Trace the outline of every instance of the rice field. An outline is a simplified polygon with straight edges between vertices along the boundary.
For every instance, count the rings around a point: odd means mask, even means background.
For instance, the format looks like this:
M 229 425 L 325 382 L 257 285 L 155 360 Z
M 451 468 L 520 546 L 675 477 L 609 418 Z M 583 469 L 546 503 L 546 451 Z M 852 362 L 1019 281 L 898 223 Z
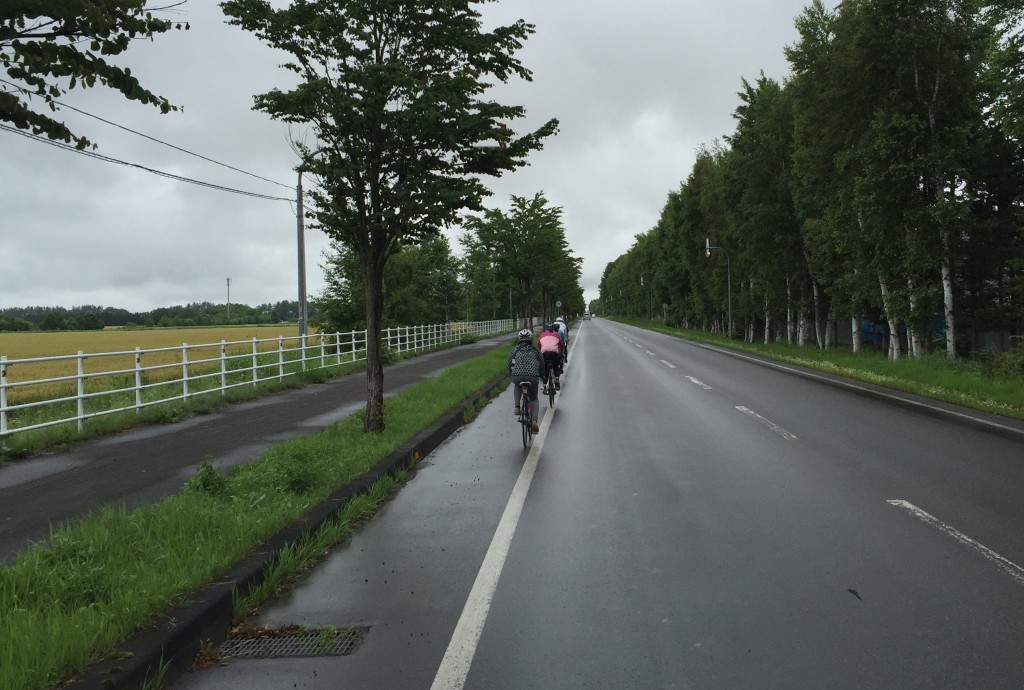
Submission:
M 101 331 L 0 333 L 0 355 L 5 355 L 8 360 L 72 356 L 68 359 L 23 363 L 9 366 L 7 374 L 9 383 L 77 375 L 77 361 L 73 356 L 80 351 L 86 354 L 84 365 L 86 373 L 129 371 L 135 367 L 135 348 L 161 351 L 144 353 L 142 366 L 151 367 L 182 363 L 182 345 L 189 344 L 188 357 L 193 362 L 220 357 L 220 341 L 242 344 L 231 346 L 229 354 L 251 351 L 251 339 L 297 338 L 298 332 L 297 324 L 282 325 L 168 329 L 109 329 Z M 278 345 L 273 341 L 259 343 L 259 352 L 275 351 Z M 167 368 L 165 377 L 156 372 L 155 378 L 175 378 L 174 369 Z M 204 348 L 195 348 L 194 345 L 210 345 Z M 115 353 L 101 356 L 97 353 Z
M 233 341 L 298 336 L 297 324 L 280 324 L 276 325 L 265 325 L 186 328 L 122 329 L 114 328 L 101 331 L 22 332 L 0 333 L 0 355 L 5 355 L 10 359 L 16 359 L 77 354 L 80 350 L 87 353 L 132 351 L 136 346 L 145 349 L 168 347 L 179 347 L 184 343 L 195 344 L 218 343 L 222 340 Z

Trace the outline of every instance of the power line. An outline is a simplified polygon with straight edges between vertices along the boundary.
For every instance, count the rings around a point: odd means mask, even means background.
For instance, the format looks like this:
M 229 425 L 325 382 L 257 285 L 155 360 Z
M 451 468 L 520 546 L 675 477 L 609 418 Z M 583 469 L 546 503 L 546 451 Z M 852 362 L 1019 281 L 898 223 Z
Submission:
M 43 142 L 62 149 L 108 162 L 136 168 L 164 177 L 220 191 L 228 192 L 251 197 L 269 200 L 278 200 L 291 202 L 292 198 L 277 197 L 236 189 L 160 171 L 140 164 L 124 161 L 86 150 L 80 150 L 68 144 L 44 138 L 22 130 L 6 125 L 0 124 L 0 130 L 16 133 L 35 141 Z
M 179 151 L 226 168 L 291 190 L 296 188 L 243 170 L 226 164 L 166 142 L 87 112 L 52 98 L 53 103 L 131 133 Z M 21 91 L 28 94 L 33 93 L 13 82 L 0 78 L 0 82 L 8 84 Z

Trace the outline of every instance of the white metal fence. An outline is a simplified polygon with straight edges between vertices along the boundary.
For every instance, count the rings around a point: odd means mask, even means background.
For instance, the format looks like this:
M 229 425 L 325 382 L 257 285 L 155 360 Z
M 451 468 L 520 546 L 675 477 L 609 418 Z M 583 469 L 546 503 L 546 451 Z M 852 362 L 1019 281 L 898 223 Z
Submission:
M 365 360 L 366 356 L 366 330 L 350 332 L 211 343 L 126 351 L 15 359 L 0 354 L 0 436 L 76 421 L 80 432 L 86 419 L 158 405 L 242 386 L 253 386 L 270 379 L 282 379 L 302 371 L 330 367 Z M 427 351 L 466 339 L 511 332 L 517 328 L 513 320 L 496 320 L 388 328 L 381 331 L 382 344 L 396 355 Z M 36 378 L 33 371 L 60 372 Z

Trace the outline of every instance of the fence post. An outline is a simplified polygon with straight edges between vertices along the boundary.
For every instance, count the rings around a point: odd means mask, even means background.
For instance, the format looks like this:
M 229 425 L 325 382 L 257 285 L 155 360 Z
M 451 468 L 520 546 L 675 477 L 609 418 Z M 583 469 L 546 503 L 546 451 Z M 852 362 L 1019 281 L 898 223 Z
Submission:
M 0 434 L 7 433 L 7 366 L 8 357 L 4 355 L 0 355 Z
M 226 386 L 227 388 L 226 379 L 227 362 L 226 355 L 226 341 L 222 339 L 221 344 L 221 389 L 222 395 L 226 395 Z
M 187 400 L 189 396 L 189 392 L 188 359 L 187 343 L 183 343 L 182 348 L 182 374 L 183 398 Z
M 257 387 L 258 375 L 258 349 L 257 338 L 253 336 L 252 343 L 252 383 L 253 387 Z
M 356 332 L 351 330 L 351 350 L 352 362 L 356 362 Z
M 284 340 L 283 336 L 279 336 L 278 338 L 279 372 L 279 379 L 283 379 L 285 373 L 284 370 Z
M 77 423 L 78 431 L 82 432 L 83 428 L 84 406 L 84 352 L 79 349 L 77 359 Z
M 305 333 L 300 334 L 301 352 L 301 367 L 302 371 L 307 371 L 307 341 L 308 335 Z
M 142 383 L 141 360 L 141 348 L 138 346 L 135 347 L 135 402 L 136 414 L 140 413 L 142 405 Z
M 320 342 L 320 369 L 326 368 L 325 335 L 322 333 L 319 334 Z

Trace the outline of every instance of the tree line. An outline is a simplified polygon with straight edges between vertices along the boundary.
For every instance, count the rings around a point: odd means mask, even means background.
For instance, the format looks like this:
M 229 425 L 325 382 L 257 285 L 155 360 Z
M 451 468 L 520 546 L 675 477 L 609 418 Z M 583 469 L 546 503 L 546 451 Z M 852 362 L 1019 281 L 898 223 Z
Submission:
M 71 308 L 38 306 L 0 309 L 0 331 L 30 331 L 101 330 L 108 327 L 184 327 L 254 324 L 271 324 L 297 321 L 299 310 L 298 301 L 281 301 L 254 306 L 234 304 L 203 302 L 159 308 L 146 312 L 132 312 L 124 309 L 91 305 L 76 306 Z
M 565 237 L 560 208 L 554 206 L 540 193 L 529 199 L 512 196 L 509 210 L 493 209 L 463 219 L 464 232 L 459 240 L 465 254 L 456 257 L 445 235 L 433 235 L 414 245 L 404 245 L 388 260 L 383 273 L 382 324 L 386 327 L 449 322 L 457 320 L 480 321 L 537 317 L 550 321 L 559 315 L 577 315 L 584 310 L 583 290 L 580 283 L 582 259 L 574 256 Z M 321 330 L 341 332 L 366 328 L 365 277 L 356 254 L 342 243 L 334 242 L 325 265 L 326 288 L 312 301 L 321 316 L 313 321 Z
M 751 83 L 742 79 L 734 133 L 701 148 L 688 177 L 669 196 L 656 224 L 604 270 L 600 288 L 600 309 L 624 316 L 654 318 L 756 340 L 780 340 L 826 348 L 836 345 L 841 322 L 855 352 L 868 342 L 863 337 L 877 332 L 890 359 L 939 349 L 952 357 L 981 349 L 986 333 L 1017 336 L 1024 332 L 1024 237 L 1021 232 L 1024 165 L 1022 152 L 1024 77 L 1020 29 L 1024 11 L 1017 2 L 966 0 L 846 0 L 832 11 L 816 0 L 795 19 L 799 38 L 784 50 L 792 72 L 782 83 L 762 75 Z

